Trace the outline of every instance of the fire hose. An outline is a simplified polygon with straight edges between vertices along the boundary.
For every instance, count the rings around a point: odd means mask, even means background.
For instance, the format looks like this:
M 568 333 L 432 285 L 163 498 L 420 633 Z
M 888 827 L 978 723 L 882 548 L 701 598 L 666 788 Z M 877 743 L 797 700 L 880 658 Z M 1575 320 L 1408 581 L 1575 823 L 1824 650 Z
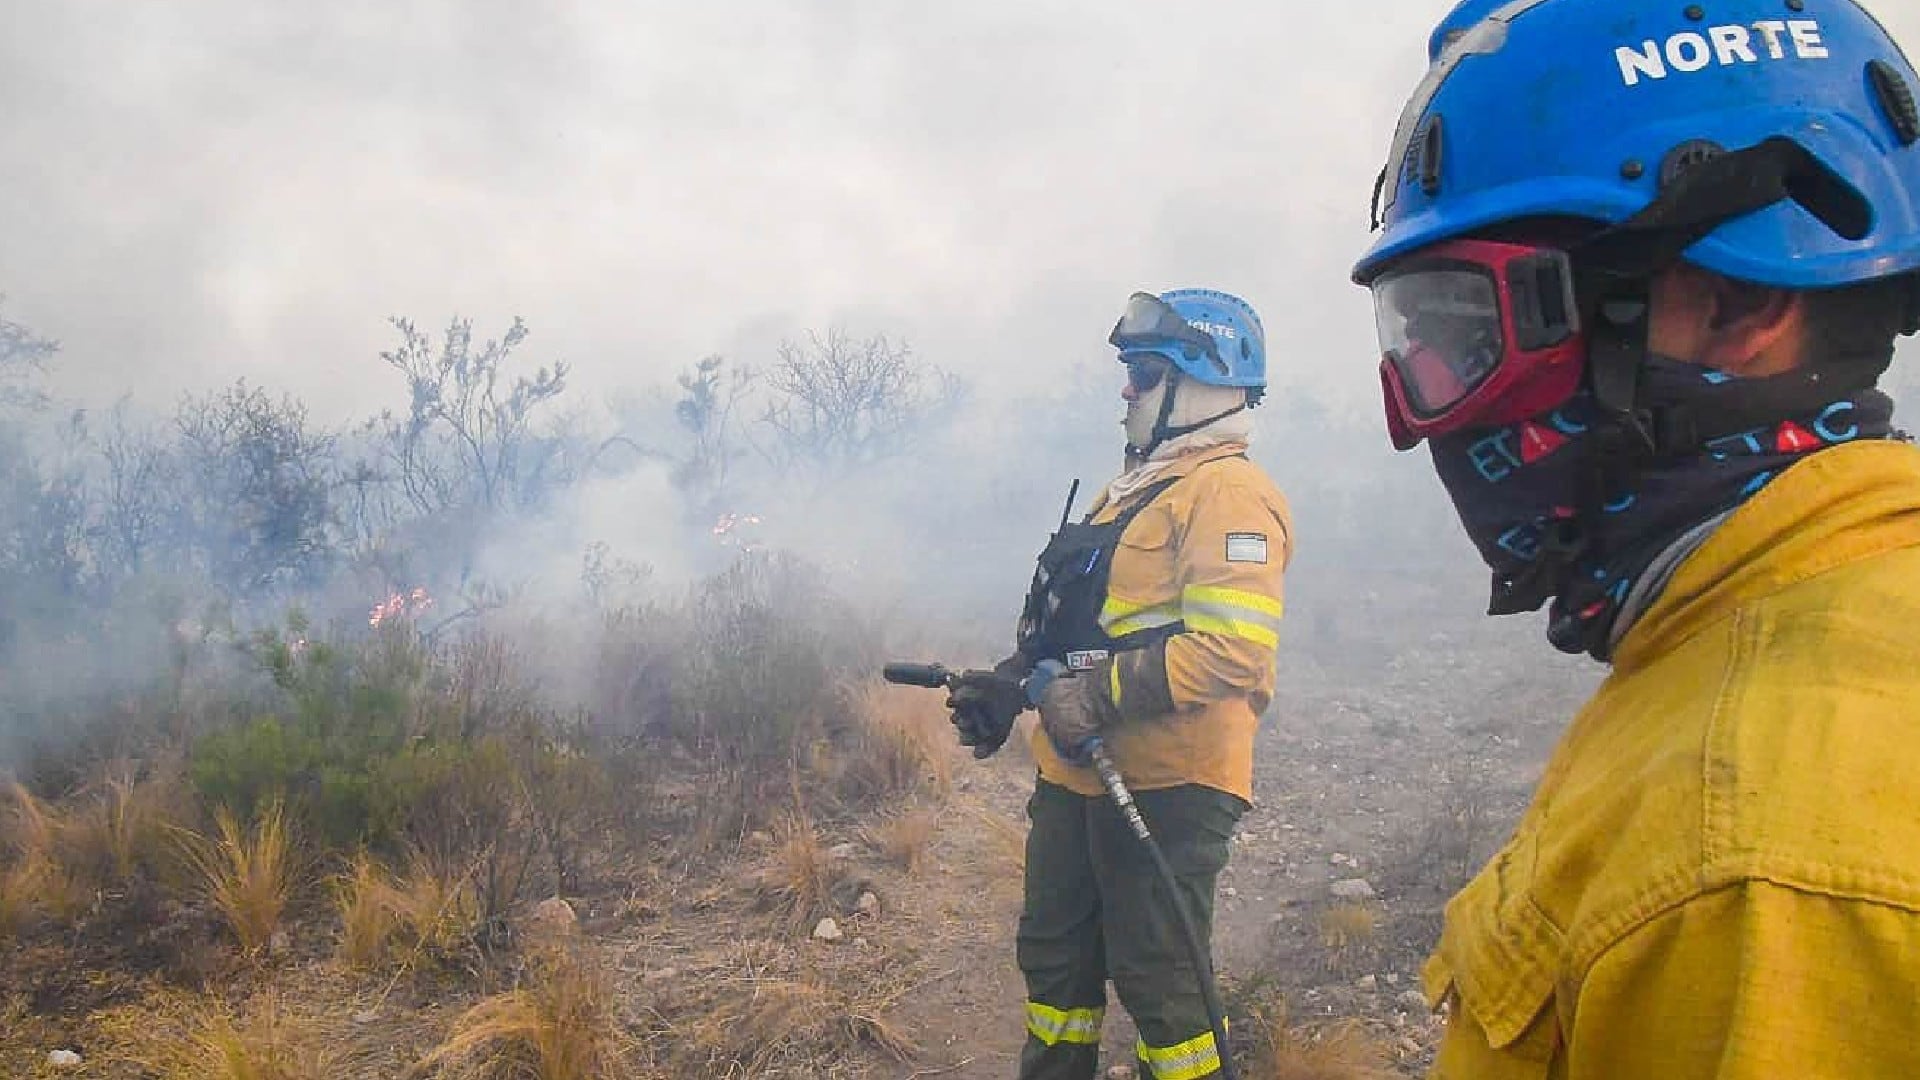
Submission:
M 1208 950 L 1200 939 L 1190 912 L 1178 889 L 1173 871 L 1103 741 L 1097 736 L 1088 743 L 1087 752 L 1105 790 L 1146 849 L 1170 901 L 1195 971 L 1220 1061 L 1220 1074 L 1227 1080 L 1239 1080 L 1229 1049 L 1225 1009 L 1219 995 Z M 890 663 L 883 668 L 883 677 L 890 683 L 933 689 L 957 689 L 961 677 L 940 664 Z

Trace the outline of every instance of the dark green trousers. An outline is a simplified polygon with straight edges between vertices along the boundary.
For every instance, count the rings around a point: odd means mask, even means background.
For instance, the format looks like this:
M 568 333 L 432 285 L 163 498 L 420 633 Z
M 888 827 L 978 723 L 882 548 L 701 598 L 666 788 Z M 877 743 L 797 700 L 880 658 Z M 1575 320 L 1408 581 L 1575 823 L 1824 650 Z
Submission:
M 1026 846 L 1025 901 L 1017 936 L 1017 957 L 1027 985 L 1027 1040 L 1022 1054 L 1019 1080 L 1090 1080 L 1095 1076 L 1108 980 L 1138 1028 L 1142 1078 L 1196 1080 L 1218 1072 L 1218 1058 L 1198 980 L 1169 897 L 1145 848 L 1110 799 L 1085 797 L 1041 779 L 1028 805 L 1031 827 Z M 1216 882 L 1228 859 L 1233 828 L 1248 805 L 1234 795 L 1195 785 L 1136 793 L 1136 802 L 1173 870 L 1179 890 L 1203 943 L 1210 942 Z

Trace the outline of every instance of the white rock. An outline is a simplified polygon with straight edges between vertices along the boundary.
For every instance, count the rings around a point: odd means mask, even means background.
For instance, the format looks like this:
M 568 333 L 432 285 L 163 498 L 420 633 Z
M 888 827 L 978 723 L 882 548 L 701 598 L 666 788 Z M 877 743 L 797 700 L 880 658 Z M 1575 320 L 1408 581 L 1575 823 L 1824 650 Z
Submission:
M 57 1068 L 71 1068 L 79 1066 L 82 1062 L 81 1055 L 73 1051 L 64 1049 L 57 1049 L 50 1052 L 47 1057 L 47 1062 L 49 1066 Z
M 1223 896 L 1229 899 L 1237 898 L 1239 894 L 1237 888 L 1229 886 L 1222 890 Z
M 1376 989 L 1377 985 L 1377 978 L 1373 975 L 1369 974 L 1361 977 L 1355 981 L 1355 988 L 1364 991 L 1372 991 Z
M 1421 991 L 1411 989 L 1401 992 L 1396 998 L 1396 1002 L 1403 1007 L 1412 1012 L 1423 1013 L 1429 1011 L 1425 996 Z
M 1349 864 L 1351 860 L 1348 856 L 1342 853 L 1334 853 L 1329 856 L 1329 863 L 1336 866 Z
M 852 859 L 857 853 L 857 846 L 849 841 L 831 846 L 827 852 L 828 856 L 835 859 Z
M 844 935 L 837 923 L 832 917 L 821 918 L 811 934 L 814 939 L 824 941 L 837 941 L 842 939 Z
M 1329 891 L 1337 898 L 1348 900 L 1366 900 L 1375 898 L 1377 894 L 1369 882 L 1362 878 L 1354 878 L 1333 882 Z
M 867 915 L 877 915 L 880 908 L 880 901 L 876 894 L 871 891 L 865 891 L 860 894 L 856 904 L 856 910 Z

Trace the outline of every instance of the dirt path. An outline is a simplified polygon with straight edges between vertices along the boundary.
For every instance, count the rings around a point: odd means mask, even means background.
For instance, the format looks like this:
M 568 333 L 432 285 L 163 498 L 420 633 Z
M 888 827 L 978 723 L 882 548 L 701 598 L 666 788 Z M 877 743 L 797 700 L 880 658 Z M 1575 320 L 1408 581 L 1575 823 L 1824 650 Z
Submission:
M 1266 981 L 1284 993 L 1294 1022 L 1357 1018 L 1391 1051 L 1407 1076 L 1422 1072 L 1441 1028 L 1410 996 L 1448 895 L 1495 849 L 1518 814 L 1556 736 L 1599 678 L 1593 666 L 1546 655 L 1529 627 L 1508 623 L 1443 638 L 1369 663 L 1353 653 L 1329 667 L 1295 656 L 1284 663 L 1279 696 L 1257 743 L 1256 807 L 1243 821 L 1232 861 L 1222 880 L 1215 950 L 1227 982 Z M 941 940 L 930 962 L 943 976 L 900 1007 L 898 1018 L 922 1043 L 919 1061 L 877 1074 L 899 1079 L 939 1076 L 960 1080 L 1005 1080 L 1013 1075 L 1021 1038 L 1022 985 L 1012 957 L 1019 896 L 1017 845 L 1032 765 L 1011 750 L 984 766 L 967 765 L 936 853 L 938 864 L 908 914 Z M 1363 878 L 1376 893 L 1373 925 L 1330 947 L 1327 926 L 1342 903 L 1330 893 L 1333 881 Z M 1109 1014 L 1104 1061 L 1129 1062 L 1134 1032 L 1118 1007 Z

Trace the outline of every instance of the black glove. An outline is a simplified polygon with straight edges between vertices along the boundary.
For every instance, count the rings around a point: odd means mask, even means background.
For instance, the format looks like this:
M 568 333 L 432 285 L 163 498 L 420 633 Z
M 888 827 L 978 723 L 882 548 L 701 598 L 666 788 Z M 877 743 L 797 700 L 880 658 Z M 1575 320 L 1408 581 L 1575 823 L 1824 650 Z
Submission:
M 975 759 L 985 759 L 998 751 L 1009 737 L 1017 717 L 1029 705 L 1022 684 L 1026 664 L 1017 654 L 1002 661 L 991 671 L 971 670 L 959 675 L 946 701 L 961 744 L 972 748 Z

